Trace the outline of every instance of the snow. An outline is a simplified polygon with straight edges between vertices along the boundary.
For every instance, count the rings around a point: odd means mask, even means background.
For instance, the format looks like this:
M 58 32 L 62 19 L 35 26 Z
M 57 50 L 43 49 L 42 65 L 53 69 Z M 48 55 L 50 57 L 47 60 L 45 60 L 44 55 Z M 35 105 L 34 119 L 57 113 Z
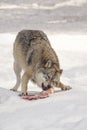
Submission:
M 87 16 L 87 1 L 85 0 L 54 0 L 50 2 L 50 0 L 45 1 L 41 0 L 35 1 L 37 0 L 17 0 L 13 1 L 9 0 L 0 1 L 0 130 L 83 130 L 81 129 L 87 130 Z M 52 46 L 58 55 L 61 67 L 63 69 L 63 73 L 61 79 L 65 84 L 69 85 L 73 88 L 68 91 L 60 91 L 60 89 L 55 89 L 55 94 L 47 98 L 33 101 L 27 101 L 22 99 L 17 95 L 20 93 L 20 89 L 16 93 L 9 90 L 14 86 L 15 82 L 15 75 L 13 71 L 13 43 L 17 34 L 21 29 L 39 29 L 44 30 L 47 34 Z M 29 93 L 37 93 L 41 91 L 41 89 L 35 85 L 30 82 L 28 89 Z

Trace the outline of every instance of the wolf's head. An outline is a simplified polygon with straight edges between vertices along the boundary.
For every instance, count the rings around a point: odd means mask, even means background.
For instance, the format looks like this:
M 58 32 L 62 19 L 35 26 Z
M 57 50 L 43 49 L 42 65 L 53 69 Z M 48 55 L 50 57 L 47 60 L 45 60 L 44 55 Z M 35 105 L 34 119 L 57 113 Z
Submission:
M 47 90 L 52 86 L 53 86 L 57 87 L 59 84 L 60 80 L 60 76 L 62 73 L 62 69 L 59 69 L 58 65 L 56 63 L 52 63 L 51 59 L 50 61 L 49 59 L 44 66 L 44 67 L 39 69 L 36 75 L 36 81 L 39 86 L 42 87 L 43 90 Z

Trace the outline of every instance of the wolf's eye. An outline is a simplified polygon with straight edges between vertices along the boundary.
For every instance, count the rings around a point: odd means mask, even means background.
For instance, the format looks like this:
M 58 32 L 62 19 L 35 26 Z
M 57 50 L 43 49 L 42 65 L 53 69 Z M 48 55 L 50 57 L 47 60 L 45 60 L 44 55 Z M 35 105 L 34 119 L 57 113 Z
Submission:
M 50 73 L 47 75 L 49 80 L 52 80 L 53 79 L 53 75 Z
M 47 78 L 49 77 L 45 75 L 44 77 L 46 80 L 47 82 L 49 78 Z

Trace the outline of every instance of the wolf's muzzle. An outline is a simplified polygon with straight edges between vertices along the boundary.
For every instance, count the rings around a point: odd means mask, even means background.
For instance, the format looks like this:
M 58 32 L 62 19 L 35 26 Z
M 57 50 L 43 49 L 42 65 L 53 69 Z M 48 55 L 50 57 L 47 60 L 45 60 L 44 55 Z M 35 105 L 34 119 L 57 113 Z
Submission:
M 51 85 L 49 85 L 45 86 L 43 82 L 42 84 L 42 89 L 45 91 L 51 88 Z

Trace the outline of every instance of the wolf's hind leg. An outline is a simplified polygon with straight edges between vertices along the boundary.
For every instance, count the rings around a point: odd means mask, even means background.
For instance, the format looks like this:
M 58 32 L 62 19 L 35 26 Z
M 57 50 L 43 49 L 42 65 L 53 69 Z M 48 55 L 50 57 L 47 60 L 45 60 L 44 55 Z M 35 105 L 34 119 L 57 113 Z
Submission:
M 18 87 L 19 88 L 21 80 L 21 70 L 22 70 L 20 66 L 19 67 L 18 63 L 14 62 L 13 67 L 14 65 L 14 71 L 16 75 L 16 82 L 15 86 L 10 90 L 17 91 Z

